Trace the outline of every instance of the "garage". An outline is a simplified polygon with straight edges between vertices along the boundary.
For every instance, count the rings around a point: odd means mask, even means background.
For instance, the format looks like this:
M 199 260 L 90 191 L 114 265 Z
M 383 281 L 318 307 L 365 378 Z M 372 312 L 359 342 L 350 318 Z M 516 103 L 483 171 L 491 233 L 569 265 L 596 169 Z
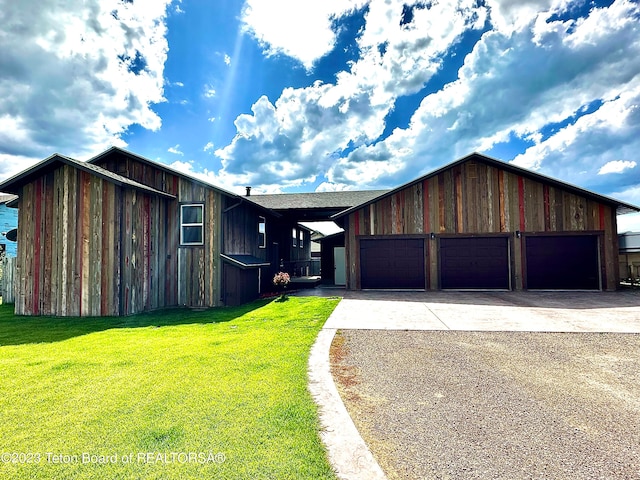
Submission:
M 440 276 L 442 289 L 510 289 L 510 278 L 508 238 L 503 236 L 494 237 L 468 237 L 440 238 Z
M 374 239 L 360 239 L 360 248 L 361 281 L 363 289 L 425 289 L 425 251 L 424 246 L 425 240 L 421 238 L 378 238 Z
M 553 235 L 551 236 L 525 236 L 526 278 L 526 288 L 530 289 L 591 290 L 600 290 L 598 243 L 598 235 Z

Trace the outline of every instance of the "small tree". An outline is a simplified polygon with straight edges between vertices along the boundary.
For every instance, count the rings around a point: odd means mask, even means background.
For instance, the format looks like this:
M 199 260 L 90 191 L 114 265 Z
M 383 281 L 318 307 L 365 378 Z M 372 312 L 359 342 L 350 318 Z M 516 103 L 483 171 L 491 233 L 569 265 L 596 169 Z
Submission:
M 282 301 L 286 300 L 286 295 L 285 291 L 287 287 L 290 282 L 290 277 L 288 273 L 284 272 L 278 272 L 273 279 L 273 283 L 281 292 L 279 300 Z

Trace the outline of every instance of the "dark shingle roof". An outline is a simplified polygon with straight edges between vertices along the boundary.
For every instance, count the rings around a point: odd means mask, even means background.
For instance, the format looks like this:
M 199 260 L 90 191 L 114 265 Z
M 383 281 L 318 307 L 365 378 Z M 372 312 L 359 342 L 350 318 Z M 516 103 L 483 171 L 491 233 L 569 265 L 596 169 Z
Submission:
M 368 191 L 349 191 L 327 192 L 301 193 L 269 194 L 262 195 L 254 194 L 245 198 L 265 208 L 276 210 L 301 209 L 346 209 L 369 201 L 381 195 L 385 194 L 388 190 L 372 190 Z

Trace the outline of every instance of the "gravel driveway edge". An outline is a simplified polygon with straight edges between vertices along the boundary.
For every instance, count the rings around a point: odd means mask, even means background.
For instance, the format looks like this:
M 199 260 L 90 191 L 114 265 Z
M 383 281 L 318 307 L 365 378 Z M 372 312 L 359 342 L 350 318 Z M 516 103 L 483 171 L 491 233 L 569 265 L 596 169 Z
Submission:
M 353 480 L 386 480 L 386 476 L 375 459 L 356 428 L 336 388 L 330 369 L 330 348 L 337 329 L 322 329 L 319 334 L 311 350 L 308 365 L 308 388 L 318 407 L 321 426 L 320 436 L 328 452 L 329 459 L 339 478 Z

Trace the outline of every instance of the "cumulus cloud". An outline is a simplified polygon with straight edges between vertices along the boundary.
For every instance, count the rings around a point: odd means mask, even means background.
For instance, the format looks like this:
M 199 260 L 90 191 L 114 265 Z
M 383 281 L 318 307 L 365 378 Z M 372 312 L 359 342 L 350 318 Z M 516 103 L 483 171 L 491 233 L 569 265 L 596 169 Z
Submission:
M 517 164 L 589 186 L 608 187 L 595 177 L 604 162 L 632 157 L 640 137 L 634 107 L 637 103 L 636 87 L 640 77 L 640 41 L 637 34 L 638 4 L 621 0 L 606 8 L 593 8 L 582 18 L 569 18 L 574 5 L 563 0 L 516 2 L 487 1 L 487 8 L 478 8 L 476 1 L 446 0 L 431 3 L 371 0 L 364 14 L 365 24 L 357 39 L 359 58 L 337 74 L 335 84 L 317 82 L 305 88 L 286 88 L 274 103 L 263 97 L 253 105 L 252 114 L 239 116 L 235 123 L 237 134 L 230 144 L 217 150 L 226 174 L 250 175 L 254 184 L 274 185 L 300 177 L 310 181 L 325 176 L 321 189 L 393 186 L 473 151 L 485 151 L 516 138 L 534 145 L 514 160 Z M 420 92 L 444 66 L 446 56 L 468 31 L 483 29 L 484 33 L 465 59 L 457 79 L 423 98 L 406 129 L 397 128 L 383 139 L 387 119 L 399 98 Z M 274 41 L 282 51 L 295 57 L 296 53 Z M 580 180 L 576 180 L 576 172 L 586 172 Z
M 639 147 L 640 135 L 637 109 L 640 79 L 640 40 L 637 35 L 638 6 L 629 2 L 616 2 L 612 7 L 592 10 L 588 18 L 577 21 L 550 20 L 553 12 L 538 13 L 544 22 L 533 19 L 527 28 L 506 34 L 496 30 L 487 31 L 467 57 L 456 81 L 425 97 L 413 116 L 408 129 L 398 129 L 385 139 L 356 149 L 333 164 L 328 175 L 330 182 L 350 183 L 360 164 L 372 161 L 401 163 L 401 169 L 371 177 L 370 185 L 396 184 L 473 151 L 485 151 L 514 137 L 533 142 L 533 146 L 514 159 L 517 164 L 587 186 L 602 185 L 594 180 L 598 168 L 607 161 L 622 158 L 632 158 Z M 592 113 L 585 113 L 593 103 L 601 105 Z M 576 174 L 581 171 L 588 172 L 584 178 L 577 179 Z
M 0 154 L 36 160 L 49 155 L 55 149 L 69 155 L 86 156 L 93 154 L 111 144 L 124 145 L 120 137 L 131 124 L 138 124 L 147 129 L 160 129 L 161 119 L 151 108 L 153 104 L 163 101 L 163 72 L 167 51 L 165 19 L 168 0 L 157 1 L 151 0 L 131 2 L 92 0 L 71 0 L 63 2 L 25 0 L 18 2 L 5 2 L 0 10 L 0 89 L 0 117 L 3 126 L 0 138 Z M 2 164 L 0 170 L 8 171 L 17 166 Z M 23 169 L 29 165 L 23 164 L 17 168 Z
M 345 151 L 362 146 L 367 146 L 381 136 L 385 128 L 385 119 L 393 109 L 397 97 L 418 93 L 441 67 L 442 58 L 466 30 L 482 28 L 487 12 L 471 0 L 445 1 L 432 4 L 429 8 L 416 6 L 410 22 L 403 18 L 404 2 L 372 0 L 365 14 L 366 26 L 357 40 L 360 56 L 348 69 L 337 74 L 335 83 L 316 82 L 305 88 L 286 88 L 273 104 L 267 97 L 260 98 L 252 107 L 252 114 L 240 115 L 235 122 L 237 134 L 230 144 L 215 151 L 222 160 L 225 173 L 250 175 L 258 185 L 280 185 L 291 182 L 311 182 L 341 161 Z M 354 166 L 353 173 L 344 183 L 364 180 L 366 170 L 381 174 L 390 168 L 396 171 L 401 167 L 394 160 L 384 164 L 370 162 L 363 166 Z M 313 10 L 300 21 L 313 17 Z
M 598 174 L 601 175 L 613 173 L 620 174 L 626 170 L 635 168 L 637 164 L 635 161 L 628 161 L 616 160 L 608 162 L 599 169 Z
M 269 55 L 283 54 L 296 59 L 307 69 L 311 69 L 315 61 L 327 54 L 335 47 L 336 35 L 332 27 L 332 21 L 365 4 L 365 0 L 326 0 L 322 1 L 278 0 L 272 0 L 268 2 L 261 0 L 246 0 L 242 13 L 242 19 L 245 31 L 255 37 Z

